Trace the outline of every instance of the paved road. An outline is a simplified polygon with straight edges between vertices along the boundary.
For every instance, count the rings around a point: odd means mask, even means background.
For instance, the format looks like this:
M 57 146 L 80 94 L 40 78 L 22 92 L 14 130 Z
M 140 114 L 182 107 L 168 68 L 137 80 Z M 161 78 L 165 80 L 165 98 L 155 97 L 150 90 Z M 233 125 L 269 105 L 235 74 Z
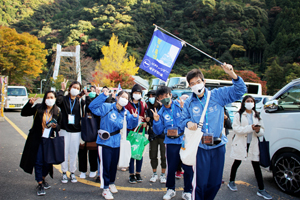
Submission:
M 0 122 L 0 187 L 0 199 L 40 199 L 44 197 L 37 197 L 35 188 L 37 184 L 34 179 L 34 175 L 27 174 L 19 167 L 19 163 L 23 149 L 26 135 L 32 124 L 32 117 L 21 117 L 19 111 L 9 111 L 4 113 L 8 119 L 17 126 L 13 127 L 8 121 Z M 150 183 L 151 170 L 148 153 L 145 153 L 142 175 L 145 182 L 133 185 L 128 183 L 128 172 L 118 171 L 116 183 L 120 192 L 114 195 L 116 200 L 150 200 L 148 199 L 157 200 L 162 199 L 165 189 L 164 185 L 159 183 Z M 231 192 L 227 187 L 231 165 L 234 160 L 229 157 L 230 147 L 230 142 L 227 146 L 226 162 L 223 176 L 225 181 L 217 195 L 216 200 L 249 199 L 247 200 L 263 199 L 256 195 L 257 186 L 252 167 L 251 162 L 247 161 L 243 162 L 238 171 L 237 176 L 237 182 L 238 192 Z M 61 174 L 59 165 L 54 170 L 54 180 L 48 177 L 48 181 L 53 188 L 47 190 L 46 199 L 104 199 L 101 195 L 102 190 L 98 188 L 100 185 L 95 183 L 93 179 L 88 178 L 77 183 L 62 184 L 60 181 Z M 280 199 L 284 200 L 293 199 L 299 199 L 299 197 L 294 197 L 281 192 L 276 186 L 272 178 L 272 174 L 263 169 L 263 175 L 266 189 L 273 197 L 273 199 Z M 181 179 L 175 181 L 178 189 L 177 196 L 172 199 L 177 200 L 181 199 L 183 180 Z M 22 132 L 26 133 L 22 137 Z M 233 137 L 230 133 L 229 138 Z M 78 177 L 79 172 L 75 173 Z

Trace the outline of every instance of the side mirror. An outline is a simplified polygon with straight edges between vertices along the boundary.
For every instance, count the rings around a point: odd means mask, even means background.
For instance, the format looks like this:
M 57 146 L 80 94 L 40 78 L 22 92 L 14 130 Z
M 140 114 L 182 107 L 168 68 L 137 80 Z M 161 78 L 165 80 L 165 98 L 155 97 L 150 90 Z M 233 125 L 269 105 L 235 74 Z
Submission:
M 266 102 L 264 106 L 264 110 L 268 113 L 277 111 L 278 109 L 278 100 L 274 100 Z

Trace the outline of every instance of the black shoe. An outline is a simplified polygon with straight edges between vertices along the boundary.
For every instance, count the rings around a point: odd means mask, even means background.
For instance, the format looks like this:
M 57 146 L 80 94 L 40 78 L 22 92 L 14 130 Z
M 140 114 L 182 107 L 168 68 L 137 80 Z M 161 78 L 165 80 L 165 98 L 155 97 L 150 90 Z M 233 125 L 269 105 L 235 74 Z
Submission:
M 47 194 L 46 193 L 42 184 L 39 184 L 37 187 L 37 195 L 40 196 Z
M 96 183 L 100 183 L 100 176 L 97 176 L 96 180 L 95 181 Z
M 130 175 L 129 178 L 129 183 L 133 184 L 137 183 L 137 181 L 135 177 L 135 175 Z
M 42 183 L 45 190 L 49 189 L 50 188 L 52 187 L 44 180 L 43 179 L 43 183 Z
M 136 174 L 135 177 L 136 177 L 136 181 L 140 183 L 144 180 L 142 179 L 140 174 Z

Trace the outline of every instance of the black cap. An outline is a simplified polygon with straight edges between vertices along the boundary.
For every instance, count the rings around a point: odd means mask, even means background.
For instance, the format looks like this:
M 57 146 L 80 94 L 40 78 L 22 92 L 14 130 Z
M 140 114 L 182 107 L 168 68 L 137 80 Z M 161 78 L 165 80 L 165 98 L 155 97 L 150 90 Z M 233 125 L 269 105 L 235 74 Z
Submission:
M 132 89 L 131 94 L 133 94 L 135 92 L 140 92 L 142 95 L 142 87 L 140 85 L 136 84 L 135 84 Z
M 156 95 L 156 90 L 150 90 L 147 94 L 146 96 L 155 95 Z

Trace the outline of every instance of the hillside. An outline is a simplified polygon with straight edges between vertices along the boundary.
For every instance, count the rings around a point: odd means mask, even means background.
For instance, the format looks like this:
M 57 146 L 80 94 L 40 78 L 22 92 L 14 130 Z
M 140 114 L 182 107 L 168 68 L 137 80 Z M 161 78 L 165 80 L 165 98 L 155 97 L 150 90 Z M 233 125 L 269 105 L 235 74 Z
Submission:
M 102 57 L 100 48 L 107 44 L 113 32 L 123 44 L 128 42 L 128 53 L 135 56 L 139 65 L 143 57 L 151 38 L 154 29 L 153 22 L 222 61 L 233 64 L 237 70 L 252 70 L 267 82 L 268 93 L 272 94 L 287 82 L 296 77 L 300 77 L 300 67 L 298 63 L 300 58 L 300 1 L 282 0 L 194 0 L 187 1 L 177 0 L 42 0 L 27 1 L 21 0 L 16 1 L 0 0 L 0 24 L 15 28 L 19 32 L 28 32 L 39 37 L 39 39 L 45 43 L 49 53 L 49 68 L 52 64 L 51 55 L 55 49 L 57 42 L 66 47 L 81 44 L 86 55 L 96 60 Z M 184 47 L 181 52 L 173 69 L 172 73 L 183 75 L 192 68 L 198 67 L 207 69 L 215 63 L 190 47 Z M 149 74 L 140 70 L 139 75 L 149 79 Z

